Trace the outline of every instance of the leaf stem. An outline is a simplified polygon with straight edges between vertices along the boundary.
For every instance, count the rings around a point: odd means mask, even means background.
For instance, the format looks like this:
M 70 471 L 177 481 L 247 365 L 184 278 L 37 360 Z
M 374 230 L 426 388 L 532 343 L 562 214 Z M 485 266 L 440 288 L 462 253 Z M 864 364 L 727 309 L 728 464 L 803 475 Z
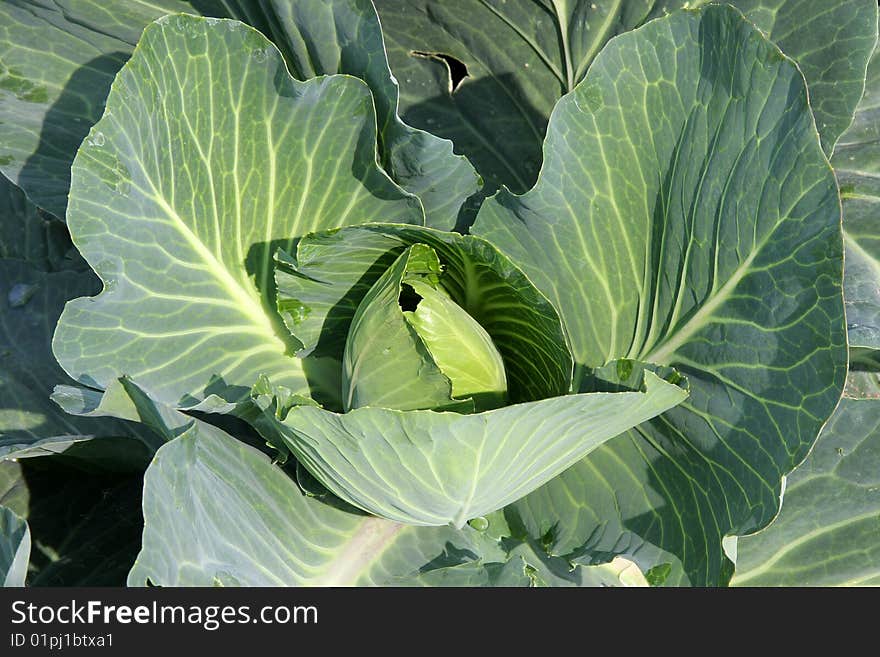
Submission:
M 569 39 L 569 34 L 568 15 L 564 8 L 560 8 L 560 4 L 564 4 L 564 0 L 553 0 L 552 4 L 558 21 L 563 52 L 563 60 L 565 76 L 566 92 L 572 91 L 574 87 L 574 72 Z

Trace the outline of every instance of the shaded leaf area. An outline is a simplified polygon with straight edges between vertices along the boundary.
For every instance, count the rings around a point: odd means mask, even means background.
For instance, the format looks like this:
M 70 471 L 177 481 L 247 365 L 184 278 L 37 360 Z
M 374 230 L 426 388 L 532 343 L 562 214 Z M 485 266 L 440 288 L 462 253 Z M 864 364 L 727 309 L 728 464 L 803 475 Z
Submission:
M 30 562 L 28 566 L 27 586 L 122 586 L 139 548 L 143 521 L 140 508 L 142 475 L 104 472 L 74 466 L 56 457 L 0 461 L 0 502 L 27 521 L 31 537 Z
M 857 400 L 844 398 L 807 459 L 789 477 L 780 514 L 770 526 L 757 534 L 740 538 L 737 547 L 737 571 L 732 583 L 738 586 L 875 586 L 880 584 L 880 543 L 877 539 L 880 528 L 880 400 Z
M 74 161 L 68 224 L 79 250 L 105 283 L 101 295 L 69 302 L 60 320 L 53 343 L 55 355 L 68 373 L 82 384 L 102 389 L 121 376 L 128 376 L 156 401 L 178 407 L 193 407 L 213 393 L 235 402 L 246 396 L 260 374 L 303 395 L 322 384 L 311 376 L 313 362 L 291 357 L 296 346 L 274 310 L 273 254 L 280 248 L 291 249 L 300 237 L 312 231 L 382 219 L 399 223 L 423 223 L 420 202 L 397 187 L 376 164 L 376 126 L 372 100 L 367 84 L 349 76 L 327 76 L 300 83 L 289 76 L 280 52 L 257 31 L 241 23 L 175 14 L 149 25 L 135 53 L 116 78 L 103 119 L 93 128 Z
M 105 3 L 92 0 L 69 0 L 61 4 L 52 0 L 11 0 L 0 5 L 0 122 L 0 170 L 23 189 L 38 206 L 60 218 L 65 216 L 71 164 L 77 149 L 90 128 L 100 117 L 113 78 L 130 54 L 146 25 L 163 14 L 182 11 L 206 11 L 213 15 L 226 16 L 231 8 L 236 16 L 254 3 L 248 2 L 161 0 Z M 259 14 L 251 18 L 262 27 Z
M 93 419 L 70 416 L 49 399 L 55 385 L 72 382 L 52 356 L 51 341 L 57 320 L 67 300 L 97 291 L 97 281 L 91 272 L 63 271 L 46 273 L 21 260 L 0 259 L 0 394 L 0 457 L 27 450 L 29 456 L 63 451 L 74 444 L 93 437 L 133 437 L 122 451 L 129 450 L 144 462 L 143 450 L 151 451 L 161 444 L 161 439 L 146 427 L 109 418 Z
M 43 272 L 74 268 L 82 270 L 85 266 L 73 248 L 65 225 L 40 210 L 28 200 L 23 191 L 10 182 L 5 176 L 0 175 L 0 259 L 24 260 Z
M 68 0 L 61 5 L 51 0 L 13 0 L 0 7 L 0 144 L 0 170 L 21 186 L 38 205 L 60 218 L 65 216 L 71 161 L 90 127 L 100 118 L 113 78 L 130 55 L 146 25 L 164 15 L 181 12 L 241 20 L 265 33 L 282 50 L 295 77 L 302 80 L 325 74 L 346 73 L 365 79 L 373 89 L 379 114 L 383 165 L 400 184 L 423 200 L 431 224 L 451 230 L 466 198 L 476 192 L 480 182 L 471 165 L 464 158 L 453 154 L 452 143 L 403 124 L 397 115 L 397 86 L 388 68 L 378 20 L 369 0 L 350 0 L 281 2 L 274 0 L 160 0 L 153 2 Z
M 690 380 L 688 401 L 615 441 L 515 507 L 534 537 L 559 526 L 554 552 L 634 550 L 644 542 L 678 557 L 693 584 L 723 584 L 731 571 L 720 544 L 724 535 L 751 532 L 769 522 L 777 512 L 781 478 L 803 459 L 839 398 L 846 374 L 846 341 L 842 289 L 842 243 L 836 182 L 818 141 L 802 76 L 793 63 L 731 7 L 710 6 L 699 12 L 678 12 L 610 41 L 575 91 L 559 102 L 547 135 L 543 175 L 534 189 L 519 197 L 504 190 L 483 205 L 473 230 L 511 257 L 560 310 L 581 372 L 622 357 L 674 367 Z
M 452 140 L 487 180 L 487 192 L 503 184 L 519 194 L 533 186 L 542 163 L 541 144 L 554 103 L 581 81 L 608 40 L 683 6 L 700 7 L 705 1 L 647 0 L 375 0 L 383 26 L 392 70 L 400 82 L 402 115 L 407 122 Z M 865 66 L 876 42 L 877 4 L 872 0 L 840 0 L 818 3 L 807 0 L 733 0 L 735 5 L 801 66 L 810 87 L 812 103 L 826 153 L 830 153 L 839 135 L 848 125 L 863 89 Z M 468 75 L 454 90 L 451 85 L 447 56 L 464 63 Z
M 867 364 L 866 357 L 859 357 L 858 351 L 880 350 L 880 232 L 877 227 L 880 220 L 880 54 L 875 53 L 869 66 L 865 94 L 858 106 L 852 125 L 842 136 L 831 162 L 838 177 L 844 213 L 844 229 L 846 252 L 846 264 L 844 286 L 850 347 L 853 351 L 853 360 Z
M 102 391 L 67 385 L 56 386 L 51 396 L 52 401 L 72 416 L 87 418 L 117 418 L 127 420 L 151 431 L 166 443 L 181 435 L 194 425 L 208 423 L 234 435 L 236 439 L 268 453 L 278 454 L 243 418 L 253 417 L 260 409 L 249 403 L 231 405 L 218 399 L 212 399 L 200 410 L 190 409 L 185 413 L 153 400 L 128 378 L 121 377 Z M 113 472 L 143 472 L 152 457 L 152 451 L 145 452 L 132 449 L 127 439 L 120 439 L 75 443 L 58 456 L 66 462 L 82 462 L 85 467 Z M 41 455 L 29 450 L 19 450 L 16 457 Z M 305 399 L 296 403 L 309 403 Z
M 594 568 L 577 566 L 550 556 L 537 544 L 495 537 L 484 518 L 481 528 L 415 527 L 361 514 L 324 493 L 305 493 L 286 472 L 256 450 L 209 425 L 199 424 L 162 448 L 146 473 L 144 491 L 145 526 L 143 547 L 128 578 L 129 585 L 200 586 L 223 585 L 262 586 L 437 586 L 640 585 L 644 578 L 627 563 L 620 561 Z

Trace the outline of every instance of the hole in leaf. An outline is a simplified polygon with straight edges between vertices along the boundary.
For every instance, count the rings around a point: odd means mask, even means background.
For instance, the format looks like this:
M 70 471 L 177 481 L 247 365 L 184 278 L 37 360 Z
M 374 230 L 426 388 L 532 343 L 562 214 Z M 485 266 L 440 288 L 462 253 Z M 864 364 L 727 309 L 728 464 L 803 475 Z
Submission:
M 417 51 L 411 51 L 411 56 L 438 61 L 446 66 L 448 77 L 448 90 L 450 94 L 454 93 L 469 74 L 467 67 L 462 61 L 448 54 L 435 52 Z
M 401 292 L 399 298 L 399 304 L 402 310 L 406 312 L 414 312 L 422 298 L 409 284 L 403 283 L 401 287 Z

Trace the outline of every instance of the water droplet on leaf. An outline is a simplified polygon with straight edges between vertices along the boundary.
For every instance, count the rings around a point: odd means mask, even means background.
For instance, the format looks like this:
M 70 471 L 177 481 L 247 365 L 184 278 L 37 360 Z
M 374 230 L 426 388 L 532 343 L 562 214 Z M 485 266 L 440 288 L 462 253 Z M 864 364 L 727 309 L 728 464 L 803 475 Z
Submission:
M 484 517 L 478 517 L 471 519 L 468 523 L 472 528 L 478 531 L 485 531 L 489 526 L 489 521 Z

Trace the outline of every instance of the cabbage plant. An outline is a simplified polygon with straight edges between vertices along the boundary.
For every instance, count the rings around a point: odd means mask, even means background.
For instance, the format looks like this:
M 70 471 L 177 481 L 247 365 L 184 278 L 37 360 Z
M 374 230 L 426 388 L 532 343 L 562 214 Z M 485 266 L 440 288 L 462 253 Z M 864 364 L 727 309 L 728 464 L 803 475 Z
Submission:
M 7 301 L 0 378 L 11 402 L 0 414 L 0 482 L 29 491 L 29 499 L 2 501 L 3 570 L 7 583 L 171 585 L 726 585 L 735 573 L 738 537 L 766 528 L 785 506 L 785 477 L 807 456 L 844 394 L 855 398 L 877 394 L 877 252 L 871 180 L 858 177 L 879 162 L 869 136 L 876 80 L 865 72 L 878 37 L 874 2 L 739 1 L 730 5 L 669 2 L 402 2 L 379 0 L 111 3 L 112 13 L 84 0 L 63 8 L 36 0 L 0 5 L 0 169 L 3 173 L 2 280 Z M 55 522 L 39 544 L 79 535 L 105 535 L 100 575 L 75 553 L 48 564 L 30 549 L 41 523 L 37 502 L 57 489 L 55 504 L 116 505 L 71 528 Z M 751 572 L 771 572 L 773 540 L 739 545 Z M 74 496 L 85 470 L 93 488 Z

